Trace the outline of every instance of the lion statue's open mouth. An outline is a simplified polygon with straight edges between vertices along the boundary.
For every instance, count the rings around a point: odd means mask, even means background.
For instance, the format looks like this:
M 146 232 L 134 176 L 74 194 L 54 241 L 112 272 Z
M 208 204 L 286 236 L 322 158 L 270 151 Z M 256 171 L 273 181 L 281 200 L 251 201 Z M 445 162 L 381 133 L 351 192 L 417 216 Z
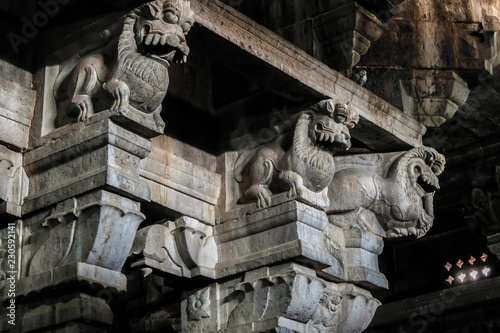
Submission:
M 406 202 L 402 201 L 407 205 L 411 214 L 398 213 L 396 209 L 392 209 L 394 217 L 400 216 L 402 221 L 394 220 L 388 223 L 387 237 L 390 238 L 406 236 L 412 236 L 421 237 L 429 230 L 433 223 L 434 215 L 433 199 L 435 191 L 440 189 L 438 176 L 443 172 L 445 163 L 444 156 L 438 153 L 432 148 L 421 147 L 410 151 L 403 156 L 398 164 L 404 170 L 403 163 L 407 163 L 406 172 L 406 177 L 403 171 L 396 172 L 397 178 L 400 181 L 406 182 L 407 193 L 408 193 Z M 417 208 L 421 205 L 421 209 Z
M 107 110 L 124 115 L 128 113 L 131 107 L 141 112 L 152 114 L 159 131 L 163 131 L 164 123 L 160 116 L 162 104 L 169 85 L 169 68 L 172 63 L 186 63 L 189 52 L 185 37 L 194 23 L 194 13 L 190 8 L 190 0 L 154 0 L 142 4 L 131 10 L 121 19 L 110 24 L 100 35 L 102 39 L 75 55 L 62 66 L 53 88 L 55 100 L 58 105 L 58 118 L 56 126 L 60 126 L 68 122 L 84 122 L 97 112 Z
M 167 66 L 173 63 L 185 63 L 190 50 L 186 43 L 184 36 L 190 29 L 193 24 L 192 12 L 188 11 L 184 13 L 172 6 L 172 2 L 165 2 L 162 8 L 148 9 L 152 13 L 149 18 L 140 20 L 136 23 L 137 27 L 135 27 L 138 52 L 144 55 L 148 55 L 159 60 L 165 61 Z M 151 8 L 156 5 L 153 4 L 149 6 Z
M 315 145 L 322 150 L 332 153 L 349 149 L 351 145 L 350 140 L 350 136 L 348 132 L 343 132 L 335 131 L 335 129 L 327 126 L 323 121 L 319 121 L 314 128 L 314 140 Z
M 389 161 L 395 155 L 374 154 L 360 160 L 360 167 L 350 167 L 337 171 L 329 187 L 331 202 L 327 212 L 330 216 L 330 221 L 343 227 L 347 224 L 342 221 L 352 218 L 362 224 L 362 229 L 377 230 L 382 227 L 386 238 L 394 238 L 410 236 L 421 237 L 426 234 L 432 225 L 434 220 L 433 199 L 435 191 L 440 188 L 438 177 L 444 170 L 445 158 L 434 149 L 422 146 L 410 150 L 400 155 L 395 161 L 391 163 L 387 173 L 381 172 L 374 173 L 363 161 L 376 160 L 381 164 L 385 160 Z M 363 224 L 364 219 L 358 214 L 368 211 L 370 215 L 374 216 L 379 226 Z
M 331 154 L 349 149 L 351 145 L 349 129 L 353 128 L 359 121 L 359 115 L 352 112 L 347 104 L 338 103 L 333 108 L 333 104 L 325 104 L 323 110 L 318 110 L 314 109 L 316 115 L 313 119 L 311 123 L 314 126 L 311 132 L 310 139 L 316 147 Z M 328 115 L 328 117 L 321 116 L 321 113 Z M 342 123 L 342 127 L 338 125 Z

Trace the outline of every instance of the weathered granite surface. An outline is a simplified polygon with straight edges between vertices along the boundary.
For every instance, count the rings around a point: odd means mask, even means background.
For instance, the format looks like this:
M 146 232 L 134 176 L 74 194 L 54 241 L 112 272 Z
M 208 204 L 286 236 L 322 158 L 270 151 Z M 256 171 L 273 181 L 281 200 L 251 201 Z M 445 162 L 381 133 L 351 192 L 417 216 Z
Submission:
M 447 70 L 413 69 L 396 82 L 403 100 L 396 107 L 369 91 L 371 73 L 363 69 L 354 71 L 350 79 L 320 61 L 325 61 L 335 68 L 352 70 L 388 32 L 388 27 L 405 9 L 406 1 L 332 2 L 325 8 L 314 8 L 314 21 L 276 22 L 280 34 L 302 42 L 297 29 L 306 29 L 322 49 L 321 58 L 312 47 L 312 56 L 224 3 L 202 0 L 157 0 L 141 3 L 122 1 L 111 6 L 114 12 L 72 23 L 63 31 L 64 18 L 52 21 L 55 28 L 40 39 L 44 47 L 35 75 L 36 96 L 26 78 L 10 86 L 11 77 L 0 72 L 0 96 L 10 96 L 0 103 L 1 124 L 18 123 L 17 131 L 0 138 L 0 197 L 4 216 L 16 221 L 17 297 L 5 296 L 6 289 L 0 285 L 6 304 L 12 297 L 17 303 L 19 331 L 135 332 L 361 332 L 368 326 L 380 302 L 370 293 L 389 288 L 389 281 L 380 271 L 379 260 L 386 239 L 397 239 L 402 244 L 424 236 L 434 223 L 433 198 L 446 162 L 442 153 L 421 144 L 427 126 L 444 124 L 466 101 L 471 88 L 455 68 Z M 497 194 L 484 188 L 475 191 L 477 204 L 485 194 L 493 208 Z M 287 107 L 278 122 L 274 118 L 273 102 Z M 488 235 L 492 252 L 498 248 L 497 229 Z M 240 117 L 248 120 L 243 131 L 232 137 Z M 183 66 L 190 52 L 196 53 L 195 65 Z M 493 37 L 496 23 L 486 24 L 484 34 Z M 480 55 L 490 71 L 497 60 Z M 8 252 L 0 248 L 0 265 L 5 265 Z M 0 234 L 5 245 L 6 224 L 2 222 Z M 266 139 L 254 134 L 265 129 L 270 136 Z M 165 120 L 183 119 L 182 123 L 165 125 Z M 264 96 L 273 96 L 270 103 L 259 100 Z M 168 95 L 168 85 L 175 86 L 175 93 Z M 170 67 L 177 67 L 170 83 Z M 1 330 L 10 328 L 3 318 Z

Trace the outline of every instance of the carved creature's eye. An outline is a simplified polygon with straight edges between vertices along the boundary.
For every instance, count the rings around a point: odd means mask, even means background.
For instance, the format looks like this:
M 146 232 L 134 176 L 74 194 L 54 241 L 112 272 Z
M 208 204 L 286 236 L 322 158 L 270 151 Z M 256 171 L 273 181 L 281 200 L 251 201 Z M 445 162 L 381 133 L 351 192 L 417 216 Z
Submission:
M 438 175 L 440 174 L 442 170 L 441 171 L 441 167 L 440 165 L 436 163 L 431 166 L 431 171 L 432 169 L 433 173 Z
M 336 112 L 333 116 L 334 121 L 337 123 L 343 123 L 347 120 L 347 116 L 342 114 L 337 113 Z
M 185 21 L 181 26 L 182 29 L 184 33 L 187 33 L 191 28 L 193 23 L 190 21 Z
M 169 10 L 164 12 L 164 20 L 168 23 L 175 24 L 179 21 L 179 17 L 172 11 Z
M 351 122 L 346 122 L 345 125 L 348 129 L 351 129 L 355 127 L 357 123 L 353 121 L 349 121 Z

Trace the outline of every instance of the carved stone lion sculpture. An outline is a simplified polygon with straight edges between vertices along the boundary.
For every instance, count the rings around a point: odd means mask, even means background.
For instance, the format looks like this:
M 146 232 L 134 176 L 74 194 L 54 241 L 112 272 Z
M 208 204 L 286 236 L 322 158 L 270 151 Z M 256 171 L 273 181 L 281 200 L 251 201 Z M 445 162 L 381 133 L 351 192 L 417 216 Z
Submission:
M 278 137 L 275 141 L 256 148 L 248 154 L 242 154 L 236 162 L 235 177 L 240 184 L 244 194 L 240 201 L 251 201 L 256 200 L 259 208 L 267 207 L 272 203 L 270 198 L 273 193 L 280 193 L 288 190 L 291 197 L 299 196 L 312 202 L 318 202 L 315 198 L 319 193 L 323 198 L 320 205 L 328 205 L 327 188 L 333 178 L 334 170 L 332 155 L 339 150 L 346 150 L 351 146 L 349 129 L 355 126 L 359 119 L 359 115 L 352 111 L 347 104 L 340 104 L 334 105 L 332 100 L 323 100 L 300 112 L 294 126 L 293 132 Z
M 424 146 L 412 149 L 398 157 L 390 166 L 386 175 L 377 174 L 360 167 L 351 167 L 340 170 L 336 173 L 329 187 L 330 203 L 328 210 L 330 222 L 347 229 L 353 226 L 342 225 L 349 222 L 349 214 L 362 229 L 372 231 L 376 228 L 367 224 L 366 211 L 373 213 L 381 227 L 385 230 L 387 239 L 405 236 L 412 236 L 421 237 L 429 230 L 433 223 L 433 194 L 439 187 L 439 181 L 437 177 L 444 171 L 445 158 L 434 149 Z
M 188 0 L 155 0 L 139 6 L 128 13 L 125 18 L 113 24 L 100 34 L 100 40 L 82 51 L 63 66 L 54 84 L 54 94 L 58 107 L 58 114 L 62 113 L 75 118 L 77 122 L 85 121 L 96 112 L 108 109 L 122 113 L 128 112 L 130 105 L 142 112 L 151 113 L 158 119 L 162 101 L 166 94 L 169 83 L 168 69 L 171 63 L 182 63 L 186 61 L 189 50 L 185 37 L 194 22 L 194 16 Z

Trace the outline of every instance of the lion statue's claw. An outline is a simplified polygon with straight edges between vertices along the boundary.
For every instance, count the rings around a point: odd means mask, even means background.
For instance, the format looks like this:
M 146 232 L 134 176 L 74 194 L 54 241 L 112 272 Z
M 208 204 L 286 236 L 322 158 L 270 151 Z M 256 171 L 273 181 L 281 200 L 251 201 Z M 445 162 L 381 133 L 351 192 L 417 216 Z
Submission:
M 87 95 L 78 95 L 73 97 L 72 101 L 72 108 L 69 108 L 68 115 L 72 116 L 76 116 L 78 122 L 83 122 L 89 119 L 93 114 L 93 108 L 91 98 Z

